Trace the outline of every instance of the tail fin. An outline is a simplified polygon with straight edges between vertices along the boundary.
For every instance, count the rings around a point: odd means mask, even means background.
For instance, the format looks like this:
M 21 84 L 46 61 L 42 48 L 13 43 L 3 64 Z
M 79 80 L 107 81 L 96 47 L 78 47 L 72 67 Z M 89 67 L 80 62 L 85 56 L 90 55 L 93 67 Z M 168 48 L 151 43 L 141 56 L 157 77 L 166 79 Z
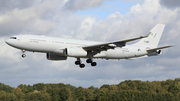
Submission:
M 159 42 L 163 32 L 165 25 L 163 24 L 158 24 L 148 33 L 149 35 L 149 36 L 140 40 L 139 42 L 135 43 L 135 45 L 143 46 L 147 46 L 151 48 L 157 48 Z

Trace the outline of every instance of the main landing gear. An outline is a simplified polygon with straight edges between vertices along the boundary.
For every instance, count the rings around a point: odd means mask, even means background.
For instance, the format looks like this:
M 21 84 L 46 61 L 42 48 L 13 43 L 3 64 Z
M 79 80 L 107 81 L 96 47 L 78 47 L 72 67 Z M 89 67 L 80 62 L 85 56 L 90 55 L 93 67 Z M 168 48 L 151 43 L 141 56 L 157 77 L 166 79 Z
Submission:
M 79 59 L 81 58 L 77 58 L 77 62 L 76 60 L 75 63 L 77 66 L 78 64 L 80 68 L 84 68 L 85 67 L 85 63 L 84 65 L 81 60 Z M 92 59 L 87 59 L 86 61 L 87 63 L 91 63 L 91 66 L 96 66 L 97 64 L 95 61 L 94 63 Z
M 91 63 L 91 66 L 96 66 L 97 64 L 97 63 L 92 61 L 92 59 L 87 59 L 86 61 L 87 63 Z
M 84 65 L 81 60 L 79 59 L 81 58 L 77 58 L 77 62 L 76 60 L 75 63 L 77 66 L 78 64 L 80 68 L 84 68 L 85 67 L 85 63 Z

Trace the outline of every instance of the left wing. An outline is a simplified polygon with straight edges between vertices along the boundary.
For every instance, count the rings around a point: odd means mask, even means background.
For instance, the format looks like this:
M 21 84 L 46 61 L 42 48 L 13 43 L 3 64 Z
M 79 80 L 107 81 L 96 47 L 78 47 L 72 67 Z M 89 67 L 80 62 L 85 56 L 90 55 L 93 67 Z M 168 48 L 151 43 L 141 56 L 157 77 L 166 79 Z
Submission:
M 119 41 L 111 42 L 100 44 L 98 44 L 87 46 L 82 47 L 84 50 L 93 52 L 95 54 L 100 53 L 102 51 L 107 51 L 109 49 L 113 49 L 117 47 L 122 47 L 126 45 L 126 43 L 132 41 L 140 39 L 145 38 L 149 36 L 149 32 L 147 35 L 138 37 L 139 38 L 135 38 Z

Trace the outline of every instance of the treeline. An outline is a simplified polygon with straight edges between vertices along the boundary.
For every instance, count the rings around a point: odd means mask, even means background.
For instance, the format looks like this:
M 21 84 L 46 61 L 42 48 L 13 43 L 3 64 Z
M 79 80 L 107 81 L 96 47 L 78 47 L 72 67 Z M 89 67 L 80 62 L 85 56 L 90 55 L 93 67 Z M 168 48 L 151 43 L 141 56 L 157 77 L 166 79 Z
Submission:
M 88 88 L 78 87 L 73 86 L 69 84 L 65 84 L 61 83 L 57 84 L 46 84 L 40 83 L 32 85 L 34 86 L 29 85 L 25 85 L 21 84 L 16 88 L 11 87 L 2 83 L 0 83 L 0 101 L 180 101 L 180 78 L 176 78 L 175 80 L 171 80 L 169 79 L 165 81 L 151 81 L 153 82 L 145 81 L 145 82 L 138 80 L 127 80 L 116 85 L 106 85 L 108 84 L 103 85 L 99 88 L 94 87 L 92 86 Z

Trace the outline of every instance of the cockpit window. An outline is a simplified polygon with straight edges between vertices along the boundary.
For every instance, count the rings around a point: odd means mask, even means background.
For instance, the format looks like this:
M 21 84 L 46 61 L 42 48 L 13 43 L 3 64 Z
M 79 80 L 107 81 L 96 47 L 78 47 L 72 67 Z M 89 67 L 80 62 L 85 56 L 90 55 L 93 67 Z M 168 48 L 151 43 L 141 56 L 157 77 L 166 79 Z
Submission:
M 9 39 L 18 39 L 16 37 L 12 37 Z

